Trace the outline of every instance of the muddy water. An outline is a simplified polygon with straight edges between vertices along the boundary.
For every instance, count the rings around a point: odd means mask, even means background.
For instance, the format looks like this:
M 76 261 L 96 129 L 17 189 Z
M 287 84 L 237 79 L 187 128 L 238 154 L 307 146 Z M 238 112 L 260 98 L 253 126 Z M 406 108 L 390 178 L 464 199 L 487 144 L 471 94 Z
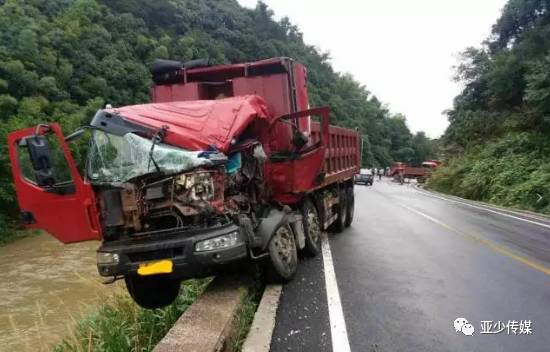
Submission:
M 71 328 L 77 319 L 90 312 L 103 299 L 107 298 L 114 291 L 115 285 L 102 285 L 95 264 L 95 250 L 98 246 L 99 242 L 87 242 L 79 244 L 63 245 L 48 235 L 42 234 L 38 236 L 22 239 L 0 248 L 0 351 L 49 351 L 52 345 L 69 335 Z

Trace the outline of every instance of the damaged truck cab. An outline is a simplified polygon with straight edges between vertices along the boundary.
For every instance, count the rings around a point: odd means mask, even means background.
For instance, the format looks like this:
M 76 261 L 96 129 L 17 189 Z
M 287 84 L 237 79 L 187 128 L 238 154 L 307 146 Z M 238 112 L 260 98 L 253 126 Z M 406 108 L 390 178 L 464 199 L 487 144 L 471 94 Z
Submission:
M 356 131 L 329 125 L 329 108 L 309 109 L 306 68 L 289 58 L 276 58 L 251 63 L 211 66 L 199 61 L 185 63 L 157 59 L 152 70 L 154 85 L 151 90 L 153 103 L 98 110 L 90 125 L 64 138 L 58 124 L 42 125 L 10 133 L 8 139 L 14 181 L 23 220 L 27 227 L 43 229 L 64 243 L 92 240 L 102 240 L 97 252 L 97 264 L 100 275 L 114 279 L 124 278 L 130 295 L 142 307 L 155 308 L 170 304 L 177 296 L 182 279 L 213 275 L 232 263 L 265 260 L 273 276 L 282 281 L 291 280 L 297 270 L 299 249 L 316 256 L 320 249 L 321 231 L 330 228 L 338 233 L 351 224 L 354 208 L 353 177 L 359 170 L 360 140 Z M 84 170 L 80 170 L 67 145 L 85 130 L 92 130 Z

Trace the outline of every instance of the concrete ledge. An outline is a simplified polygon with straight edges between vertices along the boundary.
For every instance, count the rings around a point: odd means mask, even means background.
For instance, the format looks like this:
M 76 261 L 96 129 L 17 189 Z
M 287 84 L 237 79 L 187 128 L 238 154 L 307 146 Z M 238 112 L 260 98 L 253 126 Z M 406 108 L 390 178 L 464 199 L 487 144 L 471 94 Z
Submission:
M 153 351 L 158 352 L 174 352 L 178 351 L 193 352 L 218 352 L 224 350 L 226 342 L 232 331 L 233 322 L 242 303 L 242 299 L 247 292 L 248 286 L 244 280 L 240 280 L 233 277 L 221 277 L 214 280 L 196 302 L 186 310 Z
M 282 289 L 282 285 L 268 285 L 265 289 L 262 298 L 258 307 L 251 327 L 248 335 L 243 345 L 242 352 L 269 352 L 273 332 L 275 325 L 277 309 Z

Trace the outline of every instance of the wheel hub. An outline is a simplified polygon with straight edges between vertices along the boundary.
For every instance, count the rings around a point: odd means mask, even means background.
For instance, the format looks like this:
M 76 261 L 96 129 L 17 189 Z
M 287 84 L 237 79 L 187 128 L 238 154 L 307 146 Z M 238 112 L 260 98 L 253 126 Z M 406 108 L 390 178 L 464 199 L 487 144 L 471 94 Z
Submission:
M 294 244 L 290 233 L 287 229 L 283 227 L 278 230 L 275 239 L 274 237 L 274 242 L 276 249 L 277 253 L 284 263 L 291 264 L 292 258 L 292 252 Z
M 320 228 L 318 218 L 314 211 L 310 209 L 309 208 L 307 216 L 308 226 L 308 232 L 312 242 L 317 243 L 318 240 L 320 236 Z

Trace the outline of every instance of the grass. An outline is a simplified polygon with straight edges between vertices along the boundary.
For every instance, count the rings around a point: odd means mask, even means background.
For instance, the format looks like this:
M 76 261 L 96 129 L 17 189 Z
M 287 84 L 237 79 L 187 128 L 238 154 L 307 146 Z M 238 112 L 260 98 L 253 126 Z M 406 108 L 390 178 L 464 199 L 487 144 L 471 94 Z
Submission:
M 175 302 L 171 305 L 162 309 L 150 310 L 143 309 L 136 305 L 125 292 L 117 292 L 110 301 L 105 303 L 95 312 L 79 321 L 69 336 L 56 346 L 52 351 L 57 352 L 143 352 L 152 351 L 185 310 L 200 296 L 210 281 L 208 278 L 199 280 L 190 280 L 183 283 L 180 294 Z M 227 351 L 236 352 L 240 351 L 249 331 L 264 288 L 261 280 L 256 279 L 248 290 L 244 290 L 242 294 L 242 304 L 235 322 L 233 334 L 227 345 Z
M 242 304 L 235 322 L 234 331 L 232 337 L 228 343 L 228 347 L 227 350 L 233 352 L 240 352 L 243 344 L 247 336 L 253 321 L 257 309 L 263 293 L 264 285 L 260 279 L 257 278 L 246 293 L 243 293 Z
M 463 155 L 450 159 L 445 165 L 434 172 L 428 180 L 427 187 L 434 190 L 468 199 L 486 202 L 500 206 L 516 208 L 550 215 L 550 140 L 544 135 L 537 133 L 512 133 L 499 139 L 474 148 Z
M 105 303 L 94 313 L 84 318 L 78 322 L 72 333 L 53 349 L 56 352 L 93 352 L 144 352 L 151 351 L 164 336 L 180 316 L 197 298 L 204 290 L 210 281 L 209 279 L 188 280 L 182 284 L 180 294 L 174 303 L 169 306 L 160 309 L 148 310 L 138 307 L 126 293 L 116 293 L 110 301 Z
M 28 237 L 36 236 L 40 234 L 42 232 L 39 230 L 12 230 L 14 231 L 10 231 L 2 232 L 0 235 L 0 246 L 4 246 L 17 240 Z

